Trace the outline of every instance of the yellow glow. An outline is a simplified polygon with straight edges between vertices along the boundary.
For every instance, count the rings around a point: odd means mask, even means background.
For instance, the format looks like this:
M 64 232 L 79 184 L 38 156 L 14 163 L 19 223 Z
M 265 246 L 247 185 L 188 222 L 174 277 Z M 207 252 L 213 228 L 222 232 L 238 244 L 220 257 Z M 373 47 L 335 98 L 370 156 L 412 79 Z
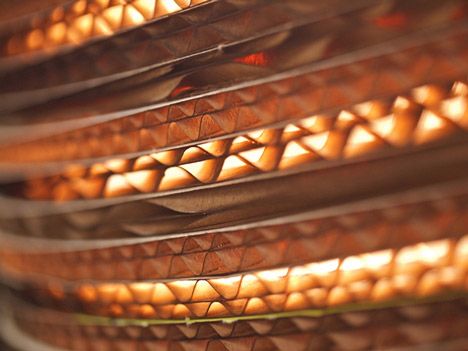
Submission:
M 151 154 L 152 159 L 153 158 L 162 164 L 170 166 L 171 165 L 175 165 L 178 161 L 180 157 L 180 152 L 177 150 L 169 150 L 167 151 L 163 151 Z
M 467 99 L 461 96 L 459 96 L 443 101 L 441 105 L 441 110 L 444 115 L 459 123 L 464 119 L 468 120 L 468 106 Z
M 189 163 L 199 158 L 206 156 L 205 150 L 204 150 L 197 146 L 193 146 L 195 147 L 190 147 L 186 149 L 183 153 L 182 157 L 180 158 L 180 162 L 183 163 Z
M 235 138 L 234 138 L 232 142 L 233 147 L 240 145 L 245 144 L 249 145 L 253 143 L 254 142 L 245 136 L 240 136 Z M 263 130 L 259 131 L 262 132 L 259 134 L 263 133 Z
M 147 155 L 143 155 L 145 156 L 138 157 L 135 161 L 133 167 L 134 170 L 136 171 L 148 169 L 155 167 L 157 163 L 155 159 Z
M 398 250 L 383 250 L 350 256 L 343 259 L 333 259 L 289 268 L 285 267 L 240 274 L 222 278 L 208 278 L 150 282 L 86 284 L 79 285 L 76 290 L 76 295 L 79 300 L 88 303 L 107 304 L 113 315 L 128 314 L 149 318 L 182 318 L 190 316 L 222 316 L 239 313 L 254 314 L 305 308 L 333 306 L 356 302 L 375 301 L 385 301 L 402 296 L 430 296 L 445 291 L 466 289 L 465 285 L 468 255 L 468 235 L 458 239 L 447 239 L 408 246 Z M 52 284 L 49 288 L 50 295 L 59 300 L 64 299 L 66 295 L 62 285 Z
M 468 258 L 468 236 L 464 236 L 464 237 L 460 239 L 457 246 L 455 251 L 458 258 L 464 257 Z
M 196 162 L 185 164 L 181 166 L 180 167 L 184 169 L 198 179 L 202 178 L 202 176 L 204 172 L 205 165 L 207 161 L 198 161 L 200 162 Z
M 112 29 L 109 25 L 107 21 L 103 18 L 99 17 L 95 17 L 94 22 L 94 34 L 99 36 L 100 35 L 109 35 L 113 33 Z
M 393 252 L 390 250 L 381 250 L 383 251 L 378 251 L 373 253 L 365 254 L 361 256 L 365 266 L 371 269 L 376 270 L 381 268 L 382 267 L 390 264 L 393 256 Z
M 425 106 L 429 106 L 433 105 L 437 103 L 444 98 L 445 94 L 442 88 L 436 85 L 429 84 L 420 87 L 414 88 L 412 94 L 415 101 Z
M 192 287 L 195 283 L 195 281 L 191 280 L 180 280 L 171 283 L 172 285 L 173 286 L 180 289 L 186 289 Z
M 225 161 L 223 167 L 224 170 L 228 170 L 242 167 L 246 166 L 245 162 L 240 158 L 237 156 L 229 156 Z
M 398 96 L 394 103 L 394 108 L 400 110 L 405 110 L 410 108 L 411 107 L 411 103 L 406 97 Z
M 84 36 L 88 36 L 91 35 L 92 31 L 93 23 L 93 15 L 91 14 L 87 14 L 77 18 L 73 23 L 73 27 L 74 25 Z
M 173 189 L 178 187 L 182 187 L 193 183 L 195 180 L 191 174 L 190 174 L 184 169 L 180 167 L 168 167 L 164 172 L 164 176 L 161 181 L 160 186 L 160 190 L 164 191 L 165 190 Z
M 284 158 L 288 158 L 295 157 L 306 154 L 307 154 L 311 153 L 303 147 L 303 146 L 298 143 L 294 141 L 294 142 L 289 143 L 286 147 L 284 152 L 283 155 Z
M 255 140 L 257 140 L 261 138 L 264 131 L 265 130 L 255 130 L 257 131 L 250 132 L 246 135 L 249 135 L 247 136 Z
M 25 182 L 24 197 L 68 201 L 83 198 L 92 198 L 102 196 L 114 196 L 172 190 L 196 184 L 219 182 L 238 178 L 260 173 L 287 169 L 325 159 L 330 160 L 348 159 L 353 157 L 378 151 L 385 147 L 392 148 L 406 145 L 426 143 L 455 133 L 468 122 L 466 98 L 461 96 L 440 101 L 440 105 L 422 111 L 419 122 L 417 116 L 409 116 L 407 111 L 401 111 L 371 119 L 367 122 L 347 111 L 343 111 L 337 124 L 333 125 L 335 119 L 324 116 L 313 116 L 300 121 L 296 124 L 290 124 L 284 129 L 262 129 L 234 138 L 202 143 L 196 146 L 182 147 L 141 156 L 132 160 L 116 159 L 94 164 L 77 175 L 64 172 L 59 180 L 55 178 L 44 178 L 42 183 Z M 357 109 L 377 115 L 386 110 L 385 104 L 372 101 Z M 332 129 L 322 132 L 306 132 L 307 128 L 324 124 Z M 85 190 L 85 181 L 77 183 L 77 177 L 84 177 L 96 190 Z M 398 97 L 400 108 L 413 104 L 406 98 Z M 106 192 L 95 191 L 100 187 L 101 181 L 106 183 Z M 34 186 L 42 189 L 30 191 Z M 256 142 L 253 138 L 262 139 Z M 149 172 L 135 173 L 144 170 Z M 457 122 L 458 128 L 453 122 Z
M 288 275 L 288 269 L 286 268 L 282 268 L 280 269 L 276 269 L 267 271 L 263 271 L 256 274 L 256 276 L 263 280 L 274 281 L 276 281 L 285 277 Z
M 387 116 L 373 120 L 370 125 L 373 131 L 379 135 L 383 136 L 384 137 L 389 137 L 393 131 L 395 126 L 395 119 L 394 115 L 389 115 Z
M 426 130 L 430 130 L 443 128 L 446 124 L 446 122 L 440 117 L 434 113 L 426 110 L 422 112 L 421 118 L 419 124 L 420 127 Z
M 265 150 L 265 148 L 263 147 L 261 148 L 254 149 L 247 151 L 241 152 L 239 155 L 243 158 L 251 163 L 255 164 L 259 162 Z
M 214 173 L 216 169 L 216 165 L 217 161 L 215 160 L 206 160 L 204 161 L 195 162 L 182 165 L 179 167 L 184 169 L 194 177 L 198 180 L 202 182 L 208 182 L 212 180 Z
M 145 22 L 145 19 L 143 15 L 132 6 L 131 5 L 127 5 L 126 7 L 125 5 L 124 13 L 123 26 L 127 27 L 137 25 Z
M 104 196 L 109 197 L 121 196 L 133 193 L 133 189 L 128 182 L 124 175 L 115 174 L 110 176 L 107 180 L 104 191 Z
M 203 150 L 209 154 L 214 156 L 217 157 L 221 156 L 225 154 L 227 150 L 228 142 L 227 140 L 216 140 L 216 141 L 199 144 L 198 147 Z
M 445 240 L 435 241 L 435 242 L 419 244 L 417 248 L 418 252 L 417 256 L 419 260 L 420 260 L 426 264 L 430 265 L 434 265 L 442 260 L 448 256 L 450 248 L 449 242 Z
M 175 12 L 181 10 L 181 7 L 173 0 L 167 0 L 165 1 L 157 1 L 156 8 L 156 12 L 160 14 L 161 15 L 163 15 Z
M 322 150 L 326 145 L 330 135 L 331 134 L 327 131 L 328 132 L 324 132 L 309 136 L 302 138 L 301 140 L 305 145 L 309 147 L 313 150 Z
M 160 283 L 155 283 L 153 293 L 151 299 L 151 303 L 160 304 L 168 304 L 173 303 L 177 300 L 176 299 L 174 295 L 166 284 Z
M 326 131 L 332 128 L 332 127 L 334 123 L 334 119 L 329 116 L 321 115 L 317 115 L 310 117 L 300 120 L 298 123 L 300 126 L 313 133 L 318 133 Z
M 338 116 L 338 120 L 341 122 L 343 122 L 346 124 L 351 123 L 351 124 L 355 122 L 357 118 L 356 115 L 349 111 L 344 110 L 340 112 Z M 364 104 L 366 104 L 365 102 Z
M 135 300 L 140 303 L 144 303 L 146 301 L 150 301 L 151 297 L 152 297 L 153 291 L 155 288 L 155 284 L 153 283 L 139 282 L 141 283 L 135 283 L 129 284 L 129 289 L 135 297 Z
M 154 17 L 156 1 L 158 0 L 137 0 L 132 3 L 132 4 L 144 17 L 147 20 L 151 19 Z
M 370 143 L 374 142 L 376 140 L 376 136 L 374 135 L 368 130 L 365 127 L 358 125 L 354 127 L 348 140 L 348 144 L 354 144 L 356 145 Z
M 127 171 L 129 168 L 129 160 L 125 159 L 110 159 L 112 160 L 107 160 L 103 163 L 105 167 L 113 172 L 118 173 Z
M 159 177 L 159 173 L 154 170 L 141 170 L 143 171 L 138 171 L 125 174 L 125 177 L 129 184 L 137 189 L 141 192 L 146 193 L 152 192 L 156 189 L 157 181 Z
M 344 272 L 364 269 L 365 267 L 363 260 L 359 257 L 355 256 L 351 256 L 343 260 L 340 267 L 340 270 L 344 271 Z
M 184 8 L 204 2 L 207 0 L 190 1 L 186 0 L 131 0 L 121 1 L 95 0 L 91 1 L 83 0 L 75 0 L 71 7 L 67 9 L 61 5 L 56 7 L 50 11 L 48 24 L 41 28 L 37 19 L 31 20 L 30 29 L 12 36 L 6 40 L 6 53 L 11 54 L 17 54 L 25 52 L 59 46 L 67 43 L 78 44 L 94 36 L 109 35 L 123 28 L 140 25 L 145 22 L 164 15 L 178 11 Z
M 455 82 L 452 88 L 453 95 L 454 94 L 460 96 L 467 96 L 468 94 L 468 85 L 465 83 L 460 81 L 456 81 L 458 82 Z
M 117 30 L 122 25 L 123 13 L 124 8 L 123 5 L 115 5 L 117 6 L 113 6 L 106 9 L 102 12 L 102 16 L 113 30 Z
M 418 262 L 419 258 L 416 254 L 414 248 L 411 248 L 407 247 L 400 250 L 396 257 L 396 263 L 399 265 L 403 266 L 408 265 L 412 263 Z
M 340 263 L 340 259 L 331 259 L 333 260 L 329 260 L 322 262 L 318 263 L 314 263 L 307 265 L 307 269 L 312 273 L 310 274 L 322 275 L 326 275 L 330 273 L 335 272 L 338 268 Z

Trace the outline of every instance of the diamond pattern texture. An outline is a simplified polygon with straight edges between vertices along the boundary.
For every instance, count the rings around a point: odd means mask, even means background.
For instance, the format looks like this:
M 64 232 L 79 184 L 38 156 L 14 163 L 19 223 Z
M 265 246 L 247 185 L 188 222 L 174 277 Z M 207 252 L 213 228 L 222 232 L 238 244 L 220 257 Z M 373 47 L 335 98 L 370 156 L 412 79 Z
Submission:
M 213 1 L 189 11 L 174 14 L 163 19 L 139 26 L 107 38 L 78 48 L 70 52 L 56 53 L 47 60 L 40 60 L 36 63 L 31 63 L 32 58 L 25 60 L 27 64 L 10 71 L 3 72 L 1 91 L 6 92 L 36 90 L 105 77 L 105 83 L 121 78 L 123 72 L 131 73 L 136 70 L 156 67 L 178 61 L 188 55 L 199 54 L 209 49 L 212 56 L 214 51 L 218 50 L 217 45 L 227 45 L 263 32 L 293 24 L 307 16 L 312 16 L 325 7 L 329 9 L 344 1 L 338 0 L 326 4 L 298 1 L 255 0 L 247 2 L 239 1 Z M 260 22 L 254 14 L 259 12 L 270 14 Z M 36 79 L 30 75 L 33 71 L 42 79 Z M 82 64 L 75 64 L 78 59 Z
M 184 278 L 214 275 L 231 274 L 329 259 L 389 248 L 395 248 L 430 240 L 435 240 L 458 235 L 468 227 L 468 199 L 463 195 L 434 201 L 387 207 L 370 211 L 356 212 L 272 226 L 258 226 L 248 229 L 185 236 L 178 238 L 151 241 L 137 244 L 76 251 L 36 252 L 17 248 L 9 249 L 6 243 L 0 251 L 3 273 L 18 277 L 34 274 L 37 278 L 46 279 L 54 277 L 70 280 L 126 280 L 133 281 L 174 278 Z
M 272 81 L 286 76 L 300 74 L 295 68 L 309 71 L 317 67 L 322 67 L 329 58 L 335 67 L 344 62 L 349 62 L 349 57 L 358 50 L 357 56 L 354 60 L 374 57 L 380 53 L 391 51 L 395 52 L 410 46 L 439 39 L 458 31 L 463 32 L 463 27 L 456 26 L 450 30 L 449 23 L 460 20 L 459 13 L 464 17 L 467 13 L 449 3 L 447 9 L 423 6 L 429 12 L 421 12 L 404 26 L 405 37 L 401 32 L 382 26 L 377 26 L 364 18 L 357 22 L 358 31 L 352 31 L 330 21 L 330 32 L 323 33 L 324 25 L 302 27 L 290 34 L 296 39 L 277 38 L 276 42 L 281 41 L 281 45 L 274 45 L 269 49 L 250 55 L 232 59 L 226 54 L 226 60 L 218 60 L 191 68 L 186 65 L 160 79 L 155 79 L 155 72 L 151 70 L 115 82 L 108 86 L 89 90 L 84 93 L 56 99 L 52 96 L 46 101 L 40 98 L 41 94 L 33 98 L 12 96 L 2 104 L 3 112 L 12 112 L 5 116 L 5 122 L 20 127 L 32 137 L 36 132 L 32 127 L 24 128 L 29 124 L 63 121 L 65 129 L 76 128 L 76 122 L 90 124 L 96 123 L 111 114 L 114 118 L 150 108 L 156 104 L 172 104 L 187 96 L 199 96 L 209 92 L 214 93 L 223 88 L 232 88 L 237 84 L 255 84 L 262 81 Z M 421 33 L 428 25 L 431 29 L 432 34 L 429 39 Z M 382 42 L 388 42 L 388 51 L 382 49 Z M 447 4 L 434 1 L 435 4 Z M 374 33 L 370 37 L 367 33 Z
M 398 298 L 434 296 L 452 291 L 465 291 L 468 267 L 468 235 L 457 239 L 447 239 L 403 247 L 398 250 L 387 250 L 302 265 L 217 278 L 127 283 L 71 283 L 54 279 L 47 289 L 43 284 L 26 283 L 24 288 L 28 298 L 42 305 L 51 305 L 82 310 L 89 314 L 118 317 L 172 319 L 241 316 L 329 307 L 372 301 L 386 301 Z
M 345 313 L 318 318 L 288 318 L 268 320 L 241 321 L 229 324 L 217 323 L 206 323 L 166 325 L 155 325 L 147 327 L 79 326 L 72 321 L 66 326 L 57 321 L 57 316 L 46 310 L 40 310 L 39 319 L 28 319 L 29 309 L 27 314 L 16 316 L 19 327 L 36 338 L 49 344 L 76 351 L 89 350 L 222 350 L 230 351 L 239 350 L 305 350 L 367 350 L 371 348 L 386 349 L 392 347 L 433 343 L 447 339 L 463 337 L 467 328 L 466 305 L 462 299 L 451 303 L 443 303 L 369 311 Z
M 68 44 L 78 44 L 95 37 L 106 36 L 125 28 L 138 25 L 154 19 L 206 1 L 207 0 L 191 0 L 187 1 L 171 0 L 127 0 L 123 1 L 113 0 L 100 1 L 96 0 L 75 0 L 70 3 L 52 8 L 39 15 L 35 14 L 31 15 L 30 26 L 21 31 L 17 27 L 15 33 L 2 46 L 2 54 L 7 55 L 14 55 L 27 52 L 41 50 Z
M 272 124 L 293 119 L 302 118 L 319 113 L 327 115 L 327 111 L 334 113 L 341 108 L 349 108 L 353 104 L 383 96 L 405 94 L 410 89 L 422 83 L 463 77 L 468 69 L 465 58 L 468 53 L 465 36 L 461 35 L 450 39 L 445 38 L 441 41 L 421 48 L 412 48 L 396 53 L 322 70 L 292 79 L 288 78 L 283 80 L 192 100 L 127 117 L 102 124 L 34 142 L 10 146 L 3 146 L 0 150 L 0 160 L 18 162 L 64 160 L 115 155 L 184 144 Z
M 397 96 L 389 105 L 384 101 L 372 101 L 357 105 L 334 116 L 314 116 L 276 130 L 265 130 L 230 139 L 156 153 L 129 160 L 116 159 L 94 165 L 89 168 L 73 167 L 69 174 L 26 181 L 19 195 L 31 199 L 68 201 L 83 198 L 87 199 L 166 191 L 225 181 L 257 174 L 285 170 L 319 161 L 349 159 L 390 148 L 398 148 L 429 143 L 465 132 L 468 127 L 468 88 L 466 84 L 457 81 L 448 92 L 442 86 L 428 85 L 413 89 L 407 97 Z

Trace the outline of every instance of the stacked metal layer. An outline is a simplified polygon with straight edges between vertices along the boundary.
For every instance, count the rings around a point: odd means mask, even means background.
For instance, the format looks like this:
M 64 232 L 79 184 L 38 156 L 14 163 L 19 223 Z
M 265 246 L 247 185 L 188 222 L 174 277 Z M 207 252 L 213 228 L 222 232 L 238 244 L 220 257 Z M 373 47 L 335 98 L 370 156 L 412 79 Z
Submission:
M 56 0 L 28 1 L 0 3 L 0 275 L 3 287 L 0 303 L 0 339 L 13 350 L 243 351 L 342 350 L 468 350 L 468 5 L 462 0 L 305 1 L 299 0 Z

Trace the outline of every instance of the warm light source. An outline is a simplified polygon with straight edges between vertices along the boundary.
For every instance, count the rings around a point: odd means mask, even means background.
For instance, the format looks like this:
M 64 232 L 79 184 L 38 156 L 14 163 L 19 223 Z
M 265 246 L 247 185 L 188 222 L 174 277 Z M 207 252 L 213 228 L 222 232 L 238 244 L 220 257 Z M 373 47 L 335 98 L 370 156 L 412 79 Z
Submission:
M 12 55 L 70 44 L 78 44 L 94 37 L 112 34 L 122 29 L 132 27 L 154 19 L 206 1 L 207 0 L 186 0 L 182 1 L 170 0 L 129 0 L 118 3 L 106 1 L 75 0 L 71 6 L 65 7 L 61 5 L 50 10 L 50 15 L 38 29 L 31 22 L 31 29 L 16 33 L 8 40 L 5 46 L 7 55 Z
M 50 296 L 58 301 L 71 298 L 86 303 L 86 310 L 93 313 L 148 318 L 175 318 L 240 315 L 332 306 L 359 302 L 388 300 L 405 297 L 428 296 L 450 291 L 462 291 L 466 289 L 465 282 L 468 271 L 468 235 L 457 239 L 447 239 L 407 246 L 397 250 L 385 250 L 296 266 L 235 275 L 227 277 L 150 282 L 120 283 L 76 283 L 72 291 L 68 285 L 60 287 L 55 280 Z M 53 293 L 60 290 L 61 294 Z M 290 299 L 297 301 L 293 304 Z
M 260 173 L 283 170 L 318 161 L 348 159 L 376 152 L 384 148 L 396 148 L 417 144 L 425 144 L 449 137 L 468 128 L 468 115 L 466 111 L 467 95 L 453 92 L 451 96 L 431 96 L 431 90 L 423 86 L 415 90 L 416 100 L 423 104 L 420 111 L 415 108 L 416 101 L 398 96 L 393 107 L 386 110 L 384 102 L 372 101 L 356 105 L 357 115 L 347 111 L 340 112 L 337 117 L 319 115 L 306 118 L 278 129 L 262 129 L 229 139 L 205 142 L 189 147 L 157 152 L 131 159 L 115 159 L 94 164 L 78 176 L 75 172 L 55 177 L 26 181 L 23 196 L 34 199 L 53 199 L 62 201 L 83 198 L 113 197 L 141 193 L 167 191 L 191 186 L 224 181 Z M 92 190 L 83 188 L 82 183 L 76 181 L 77 177 L 90 180 L 95 185 Z

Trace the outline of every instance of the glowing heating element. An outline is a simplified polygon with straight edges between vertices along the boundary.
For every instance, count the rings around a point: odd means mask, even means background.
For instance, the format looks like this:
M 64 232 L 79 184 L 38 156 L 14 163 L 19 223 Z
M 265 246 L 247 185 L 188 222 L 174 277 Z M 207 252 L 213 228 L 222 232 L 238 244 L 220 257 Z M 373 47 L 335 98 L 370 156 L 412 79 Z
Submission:
M 219 278 L 168 281 L 164 282 L 110 283 L 89 283 L 65 285 L 55 280 L 50 285 L 47 294 L 57 302 L 79 301 L 86 312 L 100 315 L 166 319 L 218 317 L 248 315 L 326 307 L 373 301 L 384 301 L 405 297 L 423 297 L 436 295 L 452 291 L 464 291 L 468 289 L 467 281 L 468 261 L 468 235 L 458 239 L 448 239 L 418 244 L 395 250 L 385 250 L 286 268 L 274 269 Z
M 451 299 L 450 302 L 423 303 L 415 305 L 398 304 L 382 309 L 380 304 L 369 310 L 349 309 L 314 310 L 248 317 L 244 318 L 195 321 L 188 323 L 184 320 L 167 322 L 159 320 L 137 320 L 127 319 L 111 320 L 87 315 L 77 317 L 72 314 L 66 314 L 21 303 L 17 300 L 12 301 L 16 325 L 27 334 L 48 344 L 62 347 L 67 350 L 82 351 L 107 350 L 137 350 L 178 351 L 182 350 L 215 351 L 252 351 L 331 350 L 372 350 L 378 348 L 417 345 L 466 336 L 466 308 L 463 299 Z M 443 346 L 436 350 L 446 350 Z
M 43 26 L 35 28 L 33 23 L 30 29 L 13 35 L 6 44 L 6 54 L 10 55 L 39 50 L 52 48 L 68 44 L 78 44 L 94 37 L 110 35 L 122 29 L 139 25 L 159 17 L 176 12 L 188 7 L 205 2 L 207 0 L 127 0 L 123 1 L 109 0 L 75 0 L 70 7 L 58 6 L 51 11 Z
M 386 149 L 395 149 L 434 142 L 465 131 L 468 127 L 467 89 L 464 83 L 456 82 L 448 97 L 438 85 L 427 85 L 413 89 L 411 97 L 398 96 L 391 106 L 384 101 L 370 101 L 355 105 L 351 109 L 342 111 L 336 117 L 316 115 L 288 125 L 281 129 L 264 129 L 233 138 L 209 142 L 190 147 L 158 152 L 132 159 L 114 159 L 95 164 L 88 168 L 78 165 L 70 166 L 66 172 L 58 176 L 27 181 L 23 186 L 22 196 L 33 199 L 48 199 L 67 201 L 82 198 L 107 198 L 133 194 L 165 191 L 230 180 L 260 173 L 284 170 L 319 161 L 349 159 Z
M 41 251 L 32 251 L 27 247 L 9 246 L 6 242 L 0 249 L 0 269 L 5 276 L 13 276 L 25 281 L 29 275 L 46 278 L 54 278 L 78 281 L 88 280 L 105 282 L 120 279 L 127 281 L 177 279 L 227 275 L 295 265 L 385 249 L 389 247 L 398 248 L 426 241 L 430 241 L 453 237 L 468 227 L 468 194 L 409 204 L 403 204 L 376 209 L 374 201 L 368 207 L 373 209 L 297 221 L 276 225 L 255 222 L 248 228 L 229 228 L 213 232 L 170 238 L 156 238 L 138 243 L 82 249 L 62 250 L 53 242 L 47 241 Z M 126 224 L 125 234 L 155 235 L 159 227 L 159 222 L 146 223 L 144 229 Z M 276 217 L 275 220 L 288 222 L 288 217 Z M 92 231 L 89 238 L 97 238 L 96 232 Z M 68 236 L 62 232 L 61 238 Z M 99 216 L 95 222 L 100 223 Z

